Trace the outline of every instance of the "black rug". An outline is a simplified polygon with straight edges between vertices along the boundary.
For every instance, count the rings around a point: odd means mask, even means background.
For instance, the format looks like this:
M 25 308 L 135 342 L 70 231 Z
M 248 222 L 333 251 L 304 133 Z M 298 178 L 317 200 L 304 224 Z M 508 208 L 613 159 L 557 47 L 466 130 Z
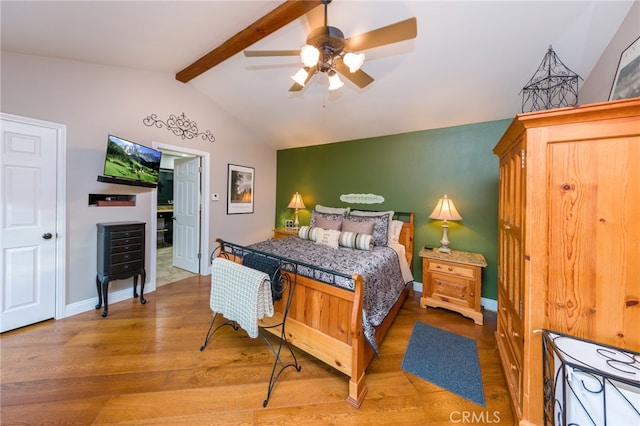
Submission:
M 484 407 L 485 402 L 476 341 L 433 327 L 420 322 L 416 322 L 402 364 L 402 369 L 421 378 Z

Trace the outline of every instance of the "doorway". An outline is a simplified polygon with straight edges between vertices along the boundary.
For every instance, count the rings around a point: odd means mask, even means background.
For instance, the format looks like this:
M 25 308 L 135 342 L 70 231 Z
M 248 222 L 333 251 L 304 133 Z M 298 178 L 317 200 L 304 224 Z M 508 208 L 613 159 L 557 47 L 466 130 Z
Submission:
M 151 203 L 152 212 L 151 229 L 157 229 L 150 248 L 151 268 L 150 286 L 154 288 L 198 274 L 204 275 L 208 274 L 208 260 L 209 211 L 205 195 L 209 190 L 209 153 L 182 147 L 168 145 L 154 142 L 153 147 L 163 152 L 162 178 L 157 191 L 153 191 Z M 173 182 L 176 177 L 174 164 L 186 163 L 192 164 L 190 178 L 193 184 L 189 187 Z M 194 213 L 194 217 L 189 217 L 191 227 L 187 229 L 195 233 L 189 238 L 184 238 L 184 218 L 185 201 L 193 206 L 186 209 Z M 185 254 L 190 262 L 185 263 Z M 171 192 L 167 185 L 171 185 Z M 195 222 L 197 226 L 192 226 Z

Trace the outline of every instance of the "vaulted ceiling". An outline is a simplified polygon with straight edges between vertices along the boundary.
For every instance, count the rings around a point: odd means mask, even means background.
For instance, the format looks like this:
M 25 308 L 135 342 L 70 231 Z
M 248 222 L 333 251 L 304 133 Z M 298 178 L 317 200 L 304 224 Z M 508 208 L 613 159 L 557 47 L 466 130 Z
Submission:
M 376 80 L 362 89 L 343 77 L 344 87 L 335 91 L 327 91 L 326 73 L 316 74 L 302 91 L 290 93 L 291 77 L 301 66 L 298 56 L 248 57 L 239 52 L 184 84 L 191 85 L 259 135 L 263 142 L 277 148 L 304 146 L 509 118 L 521 110 L 521 89 L 537 69 L 550 44 L 567 67 L 586 79 L 631 7 L 633 0 L 607 1 L 489 1 L 469 0 L 381 1 L 334 0 L 328 7 L 328 24 L 342 30 L 347 38 L 412 17 L 417 17 L 417 38 L 365 51 L 366 59 L 362 69 Z M 280 5 L 283 1 L 12 1 L 2 0 L 1 5 L 1 50 L 160 72 L 174 75 Z M 250 50 L 291 50 L 303 47 L 308 33 L 324 16 L 321 6 L 252 44 Z

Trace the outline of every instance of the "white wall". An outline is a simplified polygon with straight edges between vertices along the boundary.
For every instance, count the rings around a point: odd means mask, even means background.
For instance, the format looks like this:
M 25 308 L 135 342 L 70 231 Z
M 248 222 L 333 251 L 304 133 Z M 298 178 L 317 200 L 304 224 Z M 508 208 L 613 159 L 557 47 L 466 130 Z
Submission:
M 607 101 L 609 97 L 612 86 L 616 73 L 621 53 L 635 40 L 640 36 L 640 1 L 635 1 L 631 7 L 630 11 L 599 60 L 589 76 L 579 90 L 579 103 L 582 105 L 591 103 Z
M 1 52 L 1 112 L 65 124 L 67 128 L 66 184 L 67 188 L 67 267 L 66 306 L 96 298 L 96 223 L 129 220 L 151 222 L 151 189 L 96 182 L 102 172 L 108 133 L 151 146 L 153 141 L 211 153 L 211 191 L 226 195 L 227 163 L 255 167 L 255 187 L 254 214 L 227 215 L 225 201 L 212 202 L 209 194 L 204 201 L 210 203 L 210 240 L 220 237 L 244 244 L 267 238 L 275 221 L 275 194 L 276 152 L 260 143 L 260 137 L 240 125 L 220 108 L 186 84 L 176 81 L 173 75 L 156 73 L 63 60 Z M 202 131 L 210 130 L 216 138 L 214 143 L 199 139 L 183 140 L 165 128 L 147 127 L 142 120 L 150 114 L 157 114 L 159 119 L 166 120 L 170 114 L 180 115 L 184 112 Z M 88 205 L 89 193 L 137 194 L 136 207 L 97 207 Z M 132 279 L 113 282 L 110 291 L 130 288 Z M 149 251 L 151 233 L 147 226 L 147 268 L 150 264 Z

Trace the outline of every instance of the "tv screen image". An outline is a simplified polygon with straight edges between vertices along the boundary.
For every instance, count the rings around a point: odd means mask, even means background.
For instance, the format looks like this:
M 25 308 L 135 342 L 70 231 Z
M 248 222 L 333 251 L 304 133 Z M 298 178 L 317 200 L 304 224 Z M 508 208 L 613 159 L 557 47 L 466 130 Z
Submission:
M 104 169 L 104 175 L 111 177 L 143 182 L 154 183 L 158 182 L 161 159 L 162 152 L 109 134 Z

